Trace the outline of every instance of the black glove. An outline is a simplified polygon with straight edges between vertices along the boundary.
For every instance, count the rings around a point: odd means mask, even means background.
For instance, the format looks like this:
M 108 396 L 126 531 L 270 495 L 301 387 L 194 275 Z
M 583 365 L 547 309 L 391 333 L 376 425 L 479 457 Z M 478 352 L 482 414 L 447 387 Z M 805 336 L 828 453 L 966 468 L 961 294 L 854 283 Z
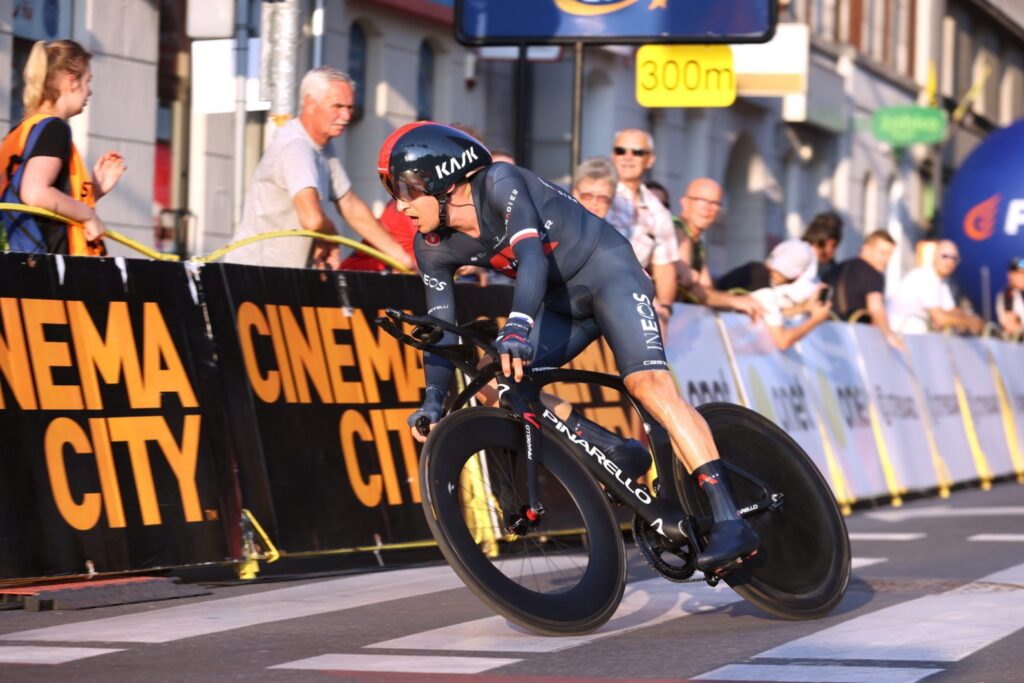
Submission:
M 417 427 L 425 437 L 429 429 L 429 425 L 437 423 L 441 417 L 443 409 L 443 403 L 445 392 L 438 387 L 430 385 L 426 388 L 423 406 L 408 417 L 407 422 L 410 427 Z M 416 423 L 422 418 L 426 418 L 427 422 L 427 432 Z
M 495 347 L 499 354 L 509 354 L 511 358 L 517 358 L 527 361 L 531 360 L 533 355 L 533 347 L 529 340 L 532 326 L 525 318 L 517 316 L 509 318 L 496 339 Z

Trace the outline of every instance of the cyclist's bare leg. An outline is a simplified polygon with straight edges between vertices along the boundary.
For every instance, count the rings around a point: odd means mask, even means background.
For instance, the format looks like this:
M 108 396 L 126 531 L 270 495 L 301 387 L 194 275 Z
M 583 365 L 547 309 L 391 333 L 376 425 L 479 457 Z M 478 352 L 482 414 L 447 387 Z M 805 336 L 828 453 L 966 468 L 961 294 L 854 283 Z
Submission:
M 739 517 L 736 505 L 719 461 L 719 455 L 708 425 L 697 411 L 679 396 L 674 381 L 667 370 L 648 370 L 628 374 L 624 380 L 627 389 L 668 432 L 677 457 L 696 479 L 698 485 L 705 493 L 711 506 L 714 522 L 705 549 L 697 558 L 697 566 L 706 572 L 732 567 L 756 552 L 759 542 L 757 535 L 745 520 Z

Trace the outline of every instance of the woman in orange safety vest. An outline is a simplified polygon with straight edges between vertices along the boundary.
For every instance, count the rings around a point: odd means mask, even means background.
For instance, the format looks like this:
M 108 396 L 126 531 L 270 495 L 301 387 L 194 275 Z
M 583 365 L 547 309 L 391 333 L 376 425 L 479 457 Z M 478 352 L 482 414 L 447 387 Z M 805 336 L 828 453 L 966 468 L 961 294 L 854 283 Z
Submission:
M 70 219 L 68 224 L 20 212 L 1 212 L 0 219 L 7 250 L 37 253 L 60 253 L 74 255 L 104 255 L 105 251 L 102 240 L 106 227 L 95 211 L 95 202 L 115 186 L 126 168 L 120 153 L 108 152 L 99 158 L 90 174 L 72 140 L 68 120 L 82 112 L 91 93 L 90 53 L 73 40 L 37 41 L 31 50 L 24 72 L 24 100 L 25 117 L 7 136 L 0 147 L 0 195 L 4 202 L 16 202 L 47 209 Z

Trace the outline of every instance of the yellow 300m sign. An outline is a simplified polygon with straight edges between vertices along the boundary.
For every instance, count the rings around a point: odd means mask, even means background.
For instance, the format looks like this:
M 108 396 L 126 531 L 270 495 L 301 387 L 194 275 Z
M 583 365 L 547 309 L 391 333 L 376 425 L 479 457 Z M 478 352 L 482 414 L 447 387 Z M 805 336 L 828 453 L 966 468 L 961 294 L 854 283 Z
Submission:
M 645 45 L 637 51 L 636 96 L 639 105 L 646 107 L 726 107 L 732 105 L 736 97 L 736 79 L 734 71 L 731 48 L 726 45 Z

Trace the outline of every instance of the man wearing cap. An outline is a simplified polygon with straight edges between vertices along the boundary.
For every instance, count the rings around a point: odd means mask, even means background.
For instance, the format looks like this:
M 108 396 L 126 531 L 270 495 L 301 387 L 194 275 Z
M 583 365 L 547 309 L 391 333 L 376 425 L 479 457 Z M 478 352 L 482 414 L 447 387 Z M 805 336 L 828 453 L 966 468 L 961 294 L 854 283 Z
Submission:
M 817 295 L 822 287 L 808 288 L 799 280 L 811 269 L 816 268 L 815 252 L 809 244 L 799 239 L 790 239 L 781 243 L 774 248 L 765 262 L 750 262 L 725 274 L 715 282 L 716 289 L 725 290 L 739 288 L 751 291 L 751 297 L 761 304 L 764 312 L 762 318 L 778 350 L 786 350 L 827 319 L 831 309 L 831 302 L 822 302 Z M 790 327 L 784 326 L 784 313 L 804 312 L 809 315 L 797 325 Z
M 1024 328 L 1024 257 L 1017 256 L 1010 260 L 1008 271 L 1008 279 L 1007 286 L 998 293 L 996 300 L 996 312 L 998 322 L 1008 336 L 1019 335 Z
M 907 272 L 890 300 L 890 325 L 895 332 L 906 334 L 922 334 L 932 329 L 941 330 L 949 328 L 978 335 L 983 327 L 983 321 L 972 312 L 961 310 L 957 307 L 948 279 L 956 269 L 960 259 L 956 244 L 948 240 L 940 240 L 936 245 L 932 261 Z

